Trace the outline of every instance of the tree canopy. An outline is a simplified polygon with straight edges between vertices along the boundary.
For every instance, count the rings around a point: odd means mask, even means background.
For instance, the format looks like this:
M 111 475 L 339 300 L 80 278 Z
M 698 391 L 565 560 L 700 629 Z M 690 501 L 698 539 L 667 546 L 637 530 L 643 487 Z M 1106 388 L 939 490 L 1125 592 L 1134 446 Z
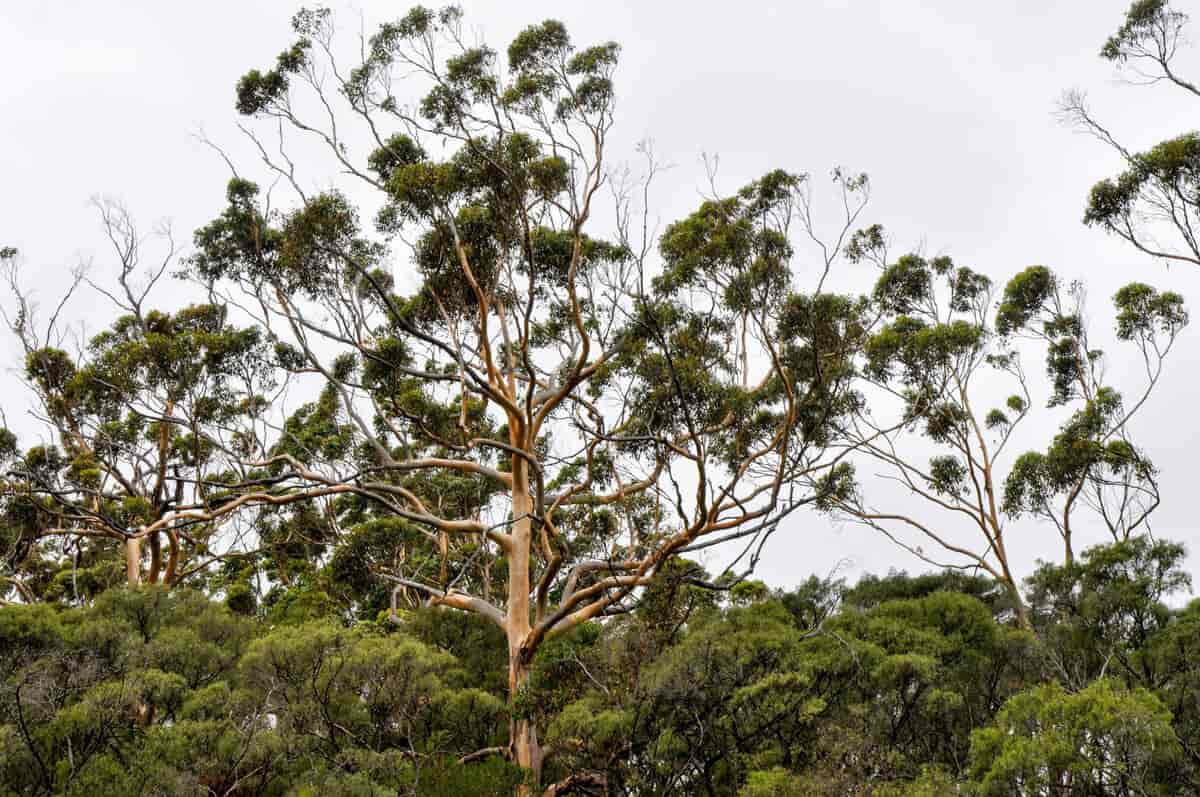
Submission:
M 1200 241 L 1196 239 L 1198 168 L 1200 164 L 1200 139 L 1196 131 L 1187 131 L 1167 140 L 1142 146 L 1131 146 L 1123 133 L 1097 115 L 1082 90 L 1074 89 L 1065 93 L 1059 107 L 1064 121 L 1094 136 L 1119 156 L 1124 168 L 1117 175 L 1097 181 L 1089 193 L 1084 215 L 1085 224 L 1099 228 L 1122 239 L 1141 252 L 1165 261 L 1200 264 Z M 1120 75 L 1133 85 L 1167 84 L 1192 100 L 1200 95 L 1200 87 L 1179 73 L 1179 51 L 1187 46 L 1189 15 L 1167 0 L 1138 0 L 1129 7 L 1124 22 L 1104 44 L 1099 56 L 1114 65 Z

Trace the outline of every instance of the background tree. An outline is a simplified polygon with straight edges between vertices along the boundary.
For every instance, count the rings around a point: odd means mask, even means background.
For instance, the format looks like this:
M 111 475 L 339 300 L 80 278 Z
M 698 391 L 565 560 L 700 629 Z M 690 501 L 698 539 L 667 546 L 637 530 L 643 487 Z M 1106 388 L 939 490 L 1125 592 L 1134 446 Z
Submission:
M 1048 268 L 1034 265 L 1008 282 L 994 317 L 992 280 L 944 257 L 905 256 L 889 264 L 883 230 L 877 226 L 857 232 L 847 247 L 851 257 L 876 263 L 882 270 L 870 300 L 875 322 L 861 360 L 862 399 L 836 437 L 849 457 L 815 483 L 826 511 L 877 529 L 930 565 L 981 570 L 1006 587 L 1011 605 L 1025 624 L 1029 622 L 1020 592 L 1020 576 L 1012 569 L 1005 537 L 1009 519 L 1028 515 L 1052 526 L 1062 539 L 1065 562 L 1073 558 L 1074 521 L 1080 509 L 1088 509 L 1118 541 L 1144 531 L 1159 500 L 1154 464 L 1131 442 L 1130 420 L 1143 408 L 1160 377 L 1164 361 L 1188 319 L 1180 295 L 1133 282 L 1114 295 L 1117 338 L 1132 343 L 1145 363 L 1146 382 L 1130 400 L 1105 381 L 1101 352 L 1090 343 L 1081 284 L 1064 285 Z M 1019 337 L 1044 343 L 1050 390 L 1047 408 L 1070 407 L 1073 411 L 1043 451 L 1030 451 L 1005 463 L 1017 427 L 1036 410 Z M 855 465 L 877 468 L 908 498 L 885 499 L 854 482 Z M 999 402 L 996 384 L 1010 383 L 1013 395 Z
M 1121 156 L 1126 168 L 1117 176 L 1099 181 L 1092 187 L 1083 221 L 1122 238 L 1142 252 L 1172 262 L 1200 264 L 1200 243 L 1196 230 L 1200 217 L 1196 191 L 1200 185 L 1200 136 L 1193 130 L 1140 151 L 1125 143 L 1121 134 L 1095 115 L 1082 91 L 1067 91 L 1060 104 L 1061 115 L 1066 122 L 1096 137 Z M 1178 62 L 1181 48 L 1187 45 L 1186 28 L 1189 16 L 1166 0 L 1138 0 L 1130 6 L 1123 24 L 1106 42 L 1100 53 L 1135 85 L 1168 84 L 1195 99 L 1200 95 L 1200 88 L 1179 73 Z
M 129 585 L 145 582 L 172 585 L 192 576 L 205 576 L 211 563 L 254 547 L 253 519 L 240 508 L 299 500 L 304 494 L 285 495 L 291 486 L 255 470 L 254 462 L 263 459 L 268 432 L 266 411 L 278 382 L 260 331 L 231 324 L 228 307 L 208 301 L 169 311 L 151 309 L 152 291 L 175 262 L 176 247 L 168 227 L 144 236 L 120 204 L 96 203 L 119 264 L 114 286 L 97 283 L 82 269 L 42 330 L 33 299 L 20 285 L 15 251 L 5 263 L 15 308 L 6 318 L 25 355 L 21 374 L 35 399 L 34 420 L 48 433 L 46 441 L 19 453 L 14 433 L 6 430 L 8 523 L 13 538 L 8 560 L 15 579 L 31 574 L 41 597 L 90 594 L 112 584 L 120 566 Z M 112 324 L 83 343 L 63 319 L 73 294 L 85 285 L 120 315 Z
M 805 192 L 806 177 L 773 171 L 730 197 L 714 198 L 666 230 L 658 243 L 662 273 L 651 275 L 652 231 L 634 217 L 632 191 L 618 188 L 615 242 L 589 234 L 606 171 L 617 44 L 575 48 L 560 22 L 549 21 L 526 29 L 510 44 L 505 67 L 493 50 L 464 41 L 459 11 L 417 9 L 368 38 L 352 67 L 336 57 L 331 15 L 304 10 L 293 21 L 299 39 L 268 72 L 250 71 L 238 85 L 237 110 L 326 144 L 340 168 L 379 197 L 378 240 L 370 239 L 346 193 L 308 194 L 297 181 L 287 156 L 262 155 L 296 192 L 296 208 L 273 211 L 252 182 L 234 178 L 223 215 L 196 233 L 192 272 L 257 317 L 289 370 L 318 374 L 337 444 L 297 445 L 305 419 L 275 449 L 273 474 L 360 497 L 367 508 L 341 504 L 355 521 L 389 520 L 388 533 L 405 544 L 377 566 L 378 575 L 436 605 L 474 612 L 494 623 L 506 636 L 513 758 L 537 780 L 543 754 L 533 721 L 519 709 L 534 655 L 544 642 L 593 620 L 624 612 L 670 559 L 712 539 L 760 538 L 813 495 L 798 490 L 801 476 L 820 467 L 834 418 L 843 410 L 858 325 L 854 304 L 841 298 L 794 293 L 789 226 Z M 410 242 L 413 270 L 388 274 L 386 245 Z M 865 193 L 865 179 L 837 175 L 853 201 Z M 350 125 L 374 151 L 352 155 Z M 398 90 L 426 92 L 411 105 Z
M 1057 670 L 1056 677 L 1067 687 L 1077 690 L 1099 677 L 1121 675 L 1131 683 L 1152 688 L 1159 686 L 1164 676 L 1157 673 L 1147 649 L 1151 639 L 1164 631 L 1176 618 L 1165 602 L 1191 585 L 1191 578 L 1182 568 L 1184 549 L 1177 544 L 1142 537 L 1112 545 L 1087 549 L 1079 560 L 1065 565 L 1043 564 L 1027 581 L 1036 625 Z
M 1179 751 L 1170 725 L 1170 714 L 1156 697 L 1143 689 L 1129 690 L 1102 679 L 1073 694 L 1054 684 L 1032 690 L 1011 699 L 997 717 L 994 727 L 978 730 L 972 742 L 973 773 L 981 795 L 1113 795 L 1117 797 L 1177 794 L 1170 783 L 1159 778 L 1170 768 Z

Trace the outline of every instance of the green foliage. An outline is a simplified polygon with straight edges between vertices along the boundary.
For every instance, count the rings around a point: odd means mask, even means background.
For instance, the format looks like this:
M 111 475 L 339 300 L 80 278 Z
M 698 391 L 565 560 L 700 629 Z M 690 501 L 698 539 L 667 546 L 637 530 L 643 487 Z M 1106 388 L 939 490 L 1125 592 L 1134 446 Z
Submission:
M 927 304 L 933 298 L 932 274 L 928 263 L 922 258 L 912 255 L 907 255 L 902 257 L 894 264 L 885 269 L 875 285 L 873 297 L 885 312 L 906 315 Z
M 1073 695 L 1055 684 L 1038 687 L 1011 698 L 997 715 L 994 725 L 972 734 L 971 774 L 980 795 L 1008 795 L 1019 789 L 1023 793 L 1081 795 L 1166 795 L 1176 793 L 1165 775 L 1182 751 L 1172 730 L 1170 713 L 1154 695 L 1142 689 L 1129 690 L 1108 680 L 1098 680 Z
M 1197 168 L 1200 164 L 1200 136 L 1191 130 L 1140 152 L 1122 142 L 1095 115 L 1081 92 L 1070 92 L 1063 99 L 1064 118 L 1108 144 L 1126 165 L 1123 172 L 1094 184 L 1087 199 L 1083 222 L 1121 238 L 1142 253 L 1167 262 L 1200 263 L 1200 246 L 1193 232 L 1197 219 Z M 1178 58 L 1191 41 L 1186 29 L 1190 17 L 1166 0 L 1136 0 L 1129 7 L 1122 25 L 1105 43 L 1100 52 L 1102 58 L 1136 75 L 1136 82 L 1146 85 L 1162 84 L 1185 91 L 1189 99 L 1197 94 L 1197 85 L 1183 74 Z
M 236 110 L 243 115 L 253 115 L 261 113 L 283 100 L 287 90 L 290 77 L 306 66 L 306 51 L 312 46 L 308 39 L 300 39 L 289 49 L 280 54 L 275 68 L 264 73 L 257 70 L 251 70 L 238 82 Z
M 883 269 L 870 301 L 879 321 L 864 338 L 856 360 L 863 396 L 846 411 L 857 424 L 840 428 L 857 454 L 884 467 L 887 475 L 922 499 L 931 517 L 904 507 L 872 506 L 870 494 L 848 478 L 850 471 L 824 473 L 812 480 L 818 508 L 880 529 L 928 562 L 968 561 L 1007 583 L 1009 604 L 1019 616 L 1026 613 L 1003 539 L 1007 532 L 1000 513 L 1046 521 L 1063 537 L 1068 558 L 1072 553 L 1073 516 L 1083 508 L 1094 509 L 1114 539 L 1126 539 L 1143 529 L 1159 501 L 1156 467 L 1130 438 L 1130 419 L 1147 401 L 1126 405 L 1118 388 L 1104 380 L 1103 352 L 1090 344 L 1082 283 L 1065 284 L 1046 266 L 1030 266 L 1009 279 L 990 321 L 991 281 L 942 257 L 930 260 L 910 254 L 886 266 L 886 240 L 880 227 L 856 233 L 848 247 L 852 257 L 874 261 Z M 1133 282 L 1114 295 L 1116 339 L 1132 343 L 1147 362 L 1152 390 L 1164 360 L 1189 318 L 1180 296 Z M 1049 408 L 1068 405 L 1073 410 L 1044 448 L 1027 451 L 1010 460 L 1003 456 L 1017 426 L 1033 413 L 1032 385 L 1025 371 L 1018 337 L 1039 340 L 1045 347 Z M 999 378 L 1019 390 L 1002 403 L 979 395 Z M 953 529 L 963 526 L 980 537 L 983 553 L 976 554 Z M 890 403 L 899 411 L 886 420 L 879 410 Z M 931 542 L 939 553 L 925 553 Z
M 166 794 L 198 794 L 212 788 L 231 789 L 248 779 L 270 786 L 269 794 L 379 794 L 421 786 L 421 795 L 509 794 L 521 776 L 517 768 L 495 756 L 460 765 L 455 758 L 496 744 L 505 710 L 503 700 L 471 685 L 453 657 L 405 635 L 315 623 L 270 629 L 192 591 L 147 588 L 108 592 L 87 609 L 57 610 L 47 606 L 0 607 L 0 740 L 0 794 L 125 794 L 147 789 Z
M 806 793 L 800 779 L 783 767 L 773 767 L 772 769 L 753 771 L 748 774 L 745 784 L 738 792 L 738 797 L 803 797 Z
M 1024 329 L 1035 316 L 1042 312 L 1053 295 L 1057 285 L 1056 278 L 1050 270 L 1044 266 L 1031 266 L 1014 277 L 1007 283 L 996 317 L 996 329 L 999 334 L 1007 335 Z
M 1143 652 L 1152 639 L 1167 631 L 1173 621 L 1173 613 L 1165 603 L 1170 597 L 1190 587 L 1191 578 L 1182 568 L 1184 548 L 1177 544 L 1140 538 L 1086 550 L 1077 561 L 1064 566 L 1043 565 L 1027 580 L 1036 623 L 1045 625 L 1043 636 L 1077 680 L 1083 683 L 1105 672 L 1117 672 L 1149 687 L 1157 683 Z
M 930 487 L 939 493 L 951 495 L 958 495 L 966 488 L 967 470 L 960 460 L 952 456 L 936 457 L 930 461 L 929 472 L 930 476 L 929 481 Z
M 1125 62 L 1132 54 L 1141 50 L 1144 44 L 1160 35 L 1160 31 L 1169 30 L 1180 25 L 1187 16 L 1169 7 L 1169 0 L 1135 0 L 1127 11 L 1124 23 L 1106 42 L 1101 51 L 1101 56 L 1107 60 L 1117 62 Z
M 904 384 L 916 386 L 936 381 L 959 361 L 977 353 L 984 338 L 983 329 L 964 320 L 957 320 L 947 324 L 931 326 L 922 320 L 907 316 L 900 316 L 868 341 L 866 350 L 867 372 L 876 379 L 885 379 L 894 375 Z
M 557 781 L 578 773 L 602 773 L 610 788 L 649 794 L 677 793 L 839 795 L 868 783 L 886 797 L 1010 794 L 1070 781 L 1073 794 L 1190 794 L 1199 781 L 1182 748 L 1200 724 L 1196 692 L 1197 606 L 1173 611 L 1163 602 L 1188 584 L 1181 545 L 1141 540 L 1087 550 L 1074 565 L 1042 567 L 1028 585 L 1037 635 L 1012 627 L 1005 589 L 988 579 L 956 572 L 864 578 L 851 588 L 814 578 L 793 592 L 777 593 L 749 581 L 726 600 L 694 583 L 712 580 L 693 566 L 679 562 L 632 613 L 607 626 L 586 625 L 541 647 L 515 710 L 536 718 L 555 754 L 545 775 Z M 511 794 L 523 774 L 500 754 L 458 763 L 460 757 L 504 743 L 507 663 L 498 629 L 479 618 L 429 607 L 381 625 L 366 619 L 349 627 L 327 619 L 270 626 L 192 591 L 148 588 L 105 592 L 90 607 L 10 606 L 0 613 L 0 794 L 121 793 L 144 787 L 175 795 L 262 776 L 273 794 Z
M 30 582 L 42 598 L 54 600 L 93 594 L 112 584 L 111 554 L 131 535 L 140 535 L 143 553 L 153 548 L 148 581 L 172 581 L 207 554 L 205 546 L 217 526 L 199 518 L 184 538 L 166 530 L 166 519 L 183 505 L 220 514 L 217 482 L 236 483 L 230 472 L 233 459 L 257 453 L 254 428 L 265 406 L 262 393 L 277 386 L 260 329 L 234 326 L 225 305 L 191 304 L 171 312 L 144 309 L 139 303 L 91 338 L 84 350 L 74 355 L 53 347 L 32 349 L 26 356 L 24 374 L 57 432 L 57 446 L 36 446 L 18 455 L 17 439 L 6 431 L 0 452 L 11 461 L 7 511 L 26 542 L 9 563 L 17 571 L 42 572 Z M 61 547 L 46 539 L 45 530 L 63 526 L 80 529 L 76 555 L 68 560 Z M 159 529 L 147 538 L 144 529 L 150 525 Z
M 776 299 L 787 291 L 790 281 L 789 261 L 792 249 L 785 235 L 770 221 L 774 214 L 785 213 L 796 192 L 805 182 L 805 176 L 776 171 L 745 187 L 734 197 L 723 200 L 709 200 L 685 220 L 672 224 L 665 230 L 659 244 L 666 268 L 655 280 L 656 291 L 668 295 L 706 282 L 722 285 L 726 307 L 734 313 L 743 313 Z
M 1163 142 L 1144 152 L 1132 155 L 1130 168 L 1116 177 L 1100 181 L 1093 187 L 1083 220 L 1086 225 L 1120 229 L 1133 214 L 1139 202 L 1145 198 L 1150 190 L 1166 187 L 1194 185 L 1200 162 L 1200 135 L 1189 133 Z
M 1173 292 L 1160 292 L 1144 283 L 1132 283 L 1120 289 L 1114 297 L 1114 302 L 1119 312 L 1117 319 L 1117 336 L 1124 341 L 1139 337 L 1152 337 L 1158 332 L 1170 335 L 1188 323 L 1188 316 L 1181 296 Z
M 347 273 L 356 278 L 380 257 L 380 250 L 361 238 L 357 212 L 344 196 L 334 190 L 315 196 L 301 208 L 285 215 L 274 225 L 260 206 L 258 185 L 235 177 L 229 183 L 226 195 L 228 206 L 221 216 L 194 234 L 196 252 L 188 261 L 190 268 L 203 279 L 212 281 L 223 278 L 243 277 L 258 282 L 268 280 L 286 291 L 318 296 L 332 288 L 337 275 Z
M 1091 477 L 1103 478 L 1105 471 L 1115 474 L 1126 474 L 1133 484 L 1151 479 L 1155 472 L 1153 464 L 1129 442 L 1120 438 L 1113 439 L 1112 431 L 1122 420 L 1120 396 L 1110 389 L 1102 388 L 1098 394 L 1065 422 L 1045 453 L 1028 451 L 1015 461 L 1004 484 L 1003 507 L 1008 514 L 1019 517 L 1023 514 L 1045 515 L 1052 512 L 1050 499 L 1079 490 L 1078 486 Z

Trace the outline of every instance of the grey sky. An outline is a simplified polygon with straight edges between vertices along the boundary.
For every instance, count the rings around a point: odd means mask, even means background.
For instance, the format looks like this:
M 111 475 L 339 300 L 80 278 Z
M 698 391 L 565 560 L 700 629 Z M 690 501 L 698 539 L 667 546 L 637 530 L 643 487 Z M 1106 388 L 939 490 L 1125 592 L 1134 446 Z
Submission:
M 1139 364 L 1117 354 L 1109 333 L 1109 296 L 1123 283 L 1136 278 L 1181 292 L 1195 310 L 1200 304 L 1200 272 L 1151 261 L 1080 223 L 1086 189 L 1120 165 L 1099 143 L 1060 127 L 1053 115 L 1055 99 L 1067 87 L 1087 88 L 1098 114 L 1135 148 L 1193 128 L 1188 100 L 1164 87 L 1122 86 L 1096 52 L 1121 19 L 1129 0 L 1017 0 L 1007 3 L 965 3 L 960 0 L 808 0 L 804 2 L 550 2 L 464 2 L 469 28 L 501 50 L 519 28 L 547 17 L 563 19 L 578 43 L 617 39 L 623 46 L 614 152 L 626 158 L 637 140 L 652 137 L 661 158 L 675 164 L 655 189 L 655 211 L 666 223 L 694 208 L 704 181 L 700 152 L 720 154 L 719 186 L 729 191 L 774 167 L 823 175 L 839 163 L 872 174 L 874 199 L 864 220 L 885 223 L 901 247 L 925 244 L 1002 281 L 1027 264 L 1045 263 L 1069 278 L 1086 279 L 1102 344 L 1114 354 L 1109 367 L 1116 383 Z M 23 250 L 34 282 L 48 298 L 80 258 L 106 258 L 89 195 L 119 196 L 143 222 L 170 217 L 181 240 L 218 211 L 228 171 L 192 134 L 200 128 L 250 162 L 252 154 L 238 145 L 232 86 L 248 68 L 268 66 L 289 41 L 293 2 L 120 0 L 10 2 L 0 22 L 0 180 L 0 242 Z M 1186 331 L 1150 410 L 1135 425 L 1137 439 L 1163 469 L 1164 506 L 1156 516 L 1155 533 L 1199 548 L 1191 501 L 1200 399 L 1200 329 Z M 920 566 L 871 532 L 800 515 L 773 540 L 760 572 L 770 583 L 786 587 L 847 557 L 856 571 Z M 1023 573 L 1037 556 L 1055 556 L 1060 546 L 1052 531 L 1016 526 L 1010 543 Z M 340 24 L 353 31 L 360 9 L 368 24 L 403 14 L 405 3 L 364 2 L 346 7 Z M 1183 63 L 1200 73 L 1200 49 L 1183 55 Z M 22 396 L 3 400 L 10 415 L 21 410 Z M 1094 529 L 1082 541 L 1100 541 Z

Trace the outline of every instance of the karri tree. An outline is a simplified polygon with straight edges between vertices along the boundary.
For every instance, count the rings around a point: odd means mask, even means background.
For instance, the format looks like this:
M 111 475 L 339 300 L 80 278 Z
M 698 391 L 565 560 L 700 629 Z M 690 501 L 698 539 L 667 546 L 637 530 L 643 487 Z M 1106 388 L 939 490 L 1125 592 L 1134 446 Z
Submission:
M 1123 239 L 1142 252 L 1169 262 L 1182 262 L 1200 265 L 1200 195 L 1200 134 L 1193 130 L 1140 151 L 1126 143 L 1125 134 L 1095 115 L 1082 91 L 1072 90 L 1065 95 L 1060 105 L 1064 120 L 1104 142 L 1121 157 L 1126 166 L 1120 174 L 1097 182 L 1091 190 L 1084 218 L 1086 224 L 1100 228 Z M 1188 16 L 1166 0 L 1138 0 L 1130 6 L 1123 24 L 1105 43 L 1100 53 L 1135 85 L 1165 84 L 1183 92 L 1191 100 L 1200 99 L 1200 87 L 1179 72 L 1180 49 L 1186 46 Z
M 270 466 L 274 478 L 296 478 L 343 496 L 332 505 L 342 526 L 364 523 L 395 542 L 393 555 L 369 555 L 378 576 L 431 604 L 476 613 L 502 629 L 507 647 L 512 759 L 537 779 L 544 753 L 522 697 L 534 654 L 548 638 L 629 609 L 670 558 L 723 539 L 759 539 L 814 494 L 801 490 L 804 475 L 819 470 L 839 414 L 848 408 L 849 361 L 861 331 L 852 301 L 795 292 L 789 226 L 806 200 L 805 177 L 774 171 L 730 197 L 713 197 L 657 240 L 640 209 L 643 186 L 620 187 L 606 161 L 613 120 L 616 43 L 576 48 L 561 23 L 548 21 L 520 32 L 504 55 L 463 40 L 460 11 L 416 9 L 365 39 L 353 63 L 342 60 L 328 11 L 303 11 L 293 21 L 299 39 L 269 71 L 250 71 L 237 86 L 237 109 L 282 136 L 277 147 L 250 130 L 275 178 L 294 189 L 295 205 L 282 211 L 254 183 L 237 176 L 229 185 L 227 210 L 196 234 L 192 273 L 259 320 L 285 369 L 321 384 L 322 400 L 285 427 Z M 346 191 L 310 192 L 298 178 L 288 152 L 295 135 L 325 145 L 358 196 L 371 195 L 379 208 L 372 234 Z M 607 240 L 593 231 L 600 204 L 615 196 L 618 213 Z M 865 194 L 865 179 L 838 176 L 852 210 Z
M 850 456 L 818 481 L 822 507 L 838 516 L 876 528 L 930 565 L 978 569 L 1005 586 L 1020 622 L 1029 624 L 1018 575 L 1011 566 L 1006 537 L 1011 520 L 1025 516 L 1045 524 L 1061 537 L 1064 561 L 1072 561 L 1079 514 L 1085 511 L 1118 542 L 1148 529 L 1150 515 L 1160 503 L 1155 466 L 1132 441 L 1130 424 L 1159 382 L 1165 360 L 1188 319 L 1181 296 L 1139 283 L 1128 284 L 1114 295 L 1117 338 L 1134 345 L 1145 364 L 1145 382 L 1120 391 L 1105 379 L 1103 353 L 1090 342 L 1081 284 L 1066 284 L 1045 266 L 1032 266 L 1010 279 L 996 305 L 991 280 L 946 258 L 907 255 L 889 263 L 885 232 L 875 225 L 853 235 L 847 250 L 852 258 L 875 262 L 882 270 L 870 300 L 874 331 L 862 349 L 862 400 L 836 438 Z M 1039 449 L 1013 456 L 1016 428 L 1043 408 L 1072 410 L 1056 435 Z M 1036 396 L 1024 362 L 1029 339 L 1044 347 L 1049 397 Z M 861 487 L 856 479 L 855 468 L 895 484 L 896 492 Z
M 259 504 L 291 502 L 306 495 L 254 469 L 264 456 L 265 412 L 278 379 L 260 331 L 231 324 L 228 307 L 206 302 L 167 311 L 152 309 L 152 290 L 175 263 L 176 248 L 166 227 L 144 236 L 120 204 L 98 202 L 104 227 L 119 263 L 114 285 L 95 281 L 82 269 L 54 314 L 41 325 L 32 296 L 20 284 L 17 251 L 6 250 L 5 266 L 14 304 L 5 317 L 24 354 L 21 373 L 34 398 L 30 419 L 7 419 L 19 428 L 31 428 L 37 444 L 20 451 L 15 433 L 5 429 L 5 564 L 10 587 L 24 598 L 86 597 L 121 578 L 134 587 L 143 582 L 174 585 L 192 576 L 205 576 L 210 566 L 228 554 L 246 553 L 252 519 L 240 510 Z M 118 319 L 85 340 L 64 320 L 80 288 L 91 288 L 102 306 L 111 305 Z

